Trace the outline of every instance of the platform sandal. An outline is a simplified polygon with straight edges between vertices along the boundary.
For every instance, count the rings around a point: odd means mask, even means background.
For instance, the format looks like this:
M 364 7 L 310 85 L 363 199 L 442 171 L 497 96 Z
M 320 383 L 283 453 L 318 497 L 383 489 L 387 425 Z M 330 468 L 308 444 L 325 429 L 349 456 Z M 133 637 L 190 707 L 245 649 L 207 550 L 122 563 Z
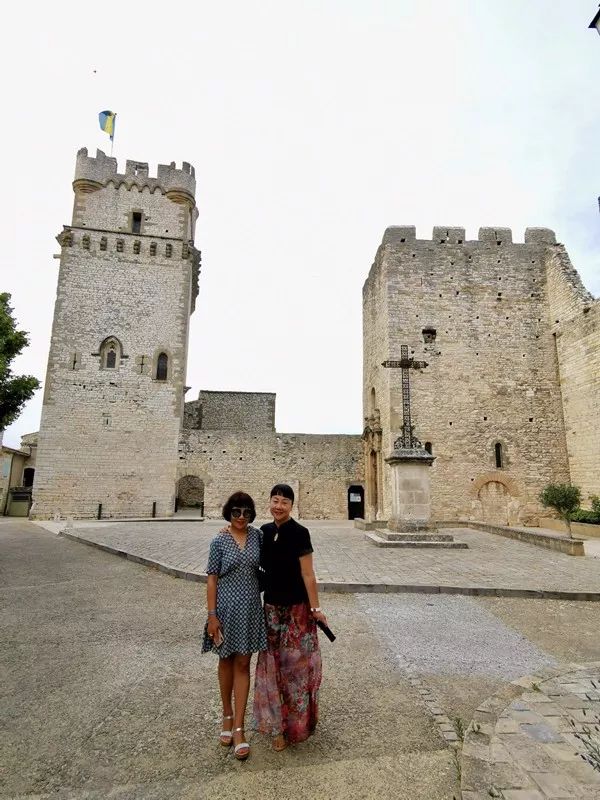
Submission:
M 250 746 L 247 742 L 243 741 L 234 746 L 234 755 L 236 759 L 241 760 L 245 760 L 248 756 L 250 752 Z M 241 727 L 239 727 L 234 729 L 232 733 L 236 733 L 245 730 Z
M 233 736 L 233 730 L 222 730 L 219 736 L 219 740 L 220 744 L 227 747 L 231 745 Z M 228 720 L 234 720 L 234 715 L 228 715 L 223 717 L 223 721 Z

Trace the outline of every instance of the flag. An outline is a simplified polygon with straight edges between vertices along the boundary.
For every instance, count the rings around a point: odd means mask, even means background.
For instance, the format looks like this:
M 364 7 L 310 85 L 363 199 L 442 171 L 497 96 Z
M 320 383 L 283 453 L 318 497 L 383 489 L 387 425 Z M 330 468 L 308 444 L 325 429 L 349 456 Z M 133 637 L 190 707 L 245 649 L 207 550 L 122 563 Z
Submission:
M 106 110 L 99 113 L 99 121 L 101 130 L 109 134 L 111 140 L 113 140 L 114 136 L 115 123 L 116 119 L 116 113 L 111 111 Z

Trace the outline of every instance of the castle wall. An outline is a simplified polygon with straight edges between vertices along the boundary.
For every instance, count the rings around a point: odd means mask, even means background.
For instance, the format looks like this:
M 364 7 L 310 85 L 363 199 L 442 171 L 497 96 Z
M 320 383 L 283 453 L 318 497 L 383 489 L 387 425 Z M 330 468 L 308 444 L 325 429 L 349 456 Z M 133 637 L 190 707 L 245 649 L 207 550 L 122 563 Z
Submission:
M 205 514 L 212 517 L 220 517 L 223 504 L 229 495 L 236 490 L 246 491 L 254 498 L 259 516 L 268 517 L 269 490 L 276 482 L 288 482 L 296 493 L 295 515 L 306 519 L 317 518 L 348 519 L 348 486 L 362 483 L 362 444 L 359 436 L 343 435 L 282 434 L 271 431 L 183 430 L 180 446 L 179 477 L 194 475 L 204 482 L 204 504 Z
M 174 507 L 178 442 L 182 418 L 189 317 L 194 288 L 195 253 L 186 239 L 188 231 L 180 210 L 196 211 L 187 200 L 169 198 L 156 179 L 147 178 L 147 166 L 128 161 L 126 176 L 116 174 L 116 160 L 104 157 L 88 158 L 85 150 L 79 152 L 75 180 L 74 222 L 58 237 L 62 251 L 37 457 L 32 515 L 36 517 L 61 516 L 94 517 L 101 503 L 103 517 L 150 516 L 155 502 L 157 515 L 171 515 Z M 168 232 L 168 239 L 147 235 L 128 232 L 126 197 L 132 209 L 141 206 L 149 229 Z M 110 336 L 119 340 L 115 368 L 109 368 L 103 358 L 102 343 Z M 164 183 L 172 189 L 178 175 L 186 192 L 191 174 L 165 167 L 170 178 Z M 157 380 L 156 363 L 160 352 L 168 354 L 167 380 Z M 127 185 L 136 181 L 142 185 L 127 195 Z M 178 218 L 180 227 L 170 232 Z
M 275 393 L 241 392 L 211 391 L 201 391 L 199 396 L 200 414 L 198 421 L 198 426 L 205 430 L 233 430 L 258 431 L 275 430 Z
M 582 502 L 589 504 L 589 494 L 600 495 L 600 302 L 585 290 L 563 247 L 558 246 L 549 253 L 548 266 L 549 323 L 553 330 L 557 352 L 563 405 L 571 482 L 582 489 Z
M 431 442 L 435 462 L 431 469 L 433 514 L 436 519 L 470 517 L 505 523 L 525 521 L 536 516 L 538 491 L 548 482 L 569 479 L 556 350 L 550 322 L 545 260 L 547 248 L 554 240 L 551 231 L 528 230 L 524 244 L 513 243 L 510 230 L 481 228 L 478 241 L 467 241 L 462 228 L 435 228 L 432 240 L 416 240 L 415 228 L 388 228 L 364 289 L 364 345 L 365 375 L 383 388 L 389 379 L 389 389 L 381 402 L 382 449 L 387 456 L 402 425 L 401 370 L 385 370 L 389 378 L 383 376 L 381 341 L 387 341 L 386 358 L 399 359 L 401 345 L 408 345 L 410 355 L 429 364 L 423 371 L 411 370 L 412 420 L 421 442 Z M 391 512 L 389 468 L 384 467 L 384 516 Z M 381 312 L 388 336 L 380 337 L 381 319 L 374 336 L 370 321 Z M 503 466 L 496 469 L 496 444 L 501 444 Z M 424 330 L 435 330 L 435 341 L 425 342 Z

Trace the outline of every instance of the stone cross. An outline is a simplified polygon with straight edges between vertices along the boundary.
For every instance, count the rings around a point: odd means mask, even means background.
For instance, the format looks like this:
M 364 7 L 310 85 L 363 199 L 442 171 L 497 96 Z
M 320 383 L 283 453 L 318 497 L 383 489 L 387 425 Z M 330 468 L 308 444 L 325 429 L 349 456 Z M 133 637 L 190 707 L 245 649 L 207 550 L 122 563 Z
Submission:
M 387 360 L 381 363 L 384 368 L 400 368 L 402 371 L 402 389 L 403 417 L 402 434 L 394 443 L 394 449 L 421 449 L 422 445 L 415 435 L 411 421 L 410 390 L 410 369 L 422 369 L 428 366 L 427 362 L 409 358 L 407 345 L 401 345 L 401 356 L 400 360 Z

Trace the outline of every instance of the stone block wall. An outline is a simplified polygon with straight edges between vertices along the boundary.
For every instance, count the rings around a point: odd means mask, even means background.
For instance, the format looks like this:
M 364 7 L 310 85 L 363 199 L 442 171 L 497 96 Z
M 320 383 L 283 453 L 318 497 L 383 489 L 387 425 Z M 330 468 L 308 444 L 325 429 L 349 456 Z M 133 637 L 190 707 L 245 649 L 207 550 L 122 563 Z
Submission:
M 401 370 L 384 370 L 381 360 L 400 358 L 400 345 L 408 345 L 411 357 L 428 362 L 427 368 L 410 372 L 412 420 L 421 442 L 428 442 L 436 459 L 432 469 L 432 512 L 435 519 L 468 517 L 505 524 L 532 520 L 538 512 L 537 495 L 545 483 L 569 478 L 556 348 L 549 314 L 546 257 L 555 240 L 551 231 L 528 230 L 524 243 L 513 243 L 510 229 L 481 228 L 477 241 L 466 241 L 464 228 L 434 228 L 432 240 L 418 240 L 413 227 L 387 229 L 363 291 L 364 334 L 365 416 L 369 413 L 372 391 L 378 396 L 384 457 L 389 453 L 402 425 Z M 383 486 L 383 518 L 392 511 L 388 465 L 378 477 Z M 495 465 L 499 445 L 502 465 Z
M 275 431 L 275 393 L 212 391 L 211 391 L 201 391 L 199 397 L 196 413 L 196 426 L 188 415 L 189 426 L 201 428 L 205 430 Z
M 268 500 L 271 487 L 278 482 L 288 482 L 294 489 L 297 496 L 295 514 L 306 519 L 315 518 L 348 519 L 348 487 L 363 483 L 362 443 L 359 436 L 343 435 L 281 434 L 272 431 L 184 430 L 180 444 L 179 465 L 179 479 L 194 475 L 202 481 L 205 514 L 212 517 L 220 517 L 223 504 L 229 495 L 236 490 L 247 491 L 255 500 L 258 513 L 262 518 L 268 517 Z
M 594 299 L 582 284 L 563 247 L 557 246 L 549 250 L 547 262 L 548 266 L 549 320 L 556 344 L 566 433 L 570 477 L 573 484 L 581 488 L 584 504 L 589 505 L 589 494 L 600 495 L 600 301 Z
M 61 245 L 61 259 L 36 464 L 32 516 L 95 517 L 100 503 L 106 517 L 150 516 L 155 502 L 157 515 L 169 515 L 174 509 L 178 443 L 182 419 L 189 318 L 194 291 L 195 250 L 189 240 L 191 220 L 195 218 L 190 169 L 161 168 L 166 182 L 148 177 L 147 165 L 129 161 L 124 175 L 117 174 L 116 161 L 101 154 L 91 160 L 84 149 L 78 154 L 73 221 L 58 238 Z M 104 349 L 108 340 L 116 344 L 115 368 L 106 362 Z M 158 379 L 157 364 L 160 352 L 168 356 L 166 380 Z M 141 232 L 132 232 L 131 209 L 142 209 Z

